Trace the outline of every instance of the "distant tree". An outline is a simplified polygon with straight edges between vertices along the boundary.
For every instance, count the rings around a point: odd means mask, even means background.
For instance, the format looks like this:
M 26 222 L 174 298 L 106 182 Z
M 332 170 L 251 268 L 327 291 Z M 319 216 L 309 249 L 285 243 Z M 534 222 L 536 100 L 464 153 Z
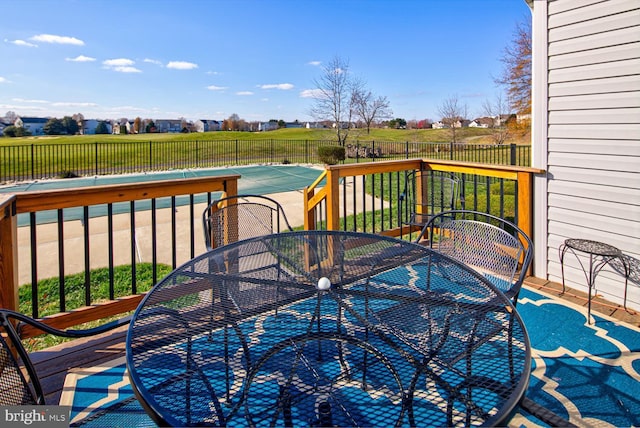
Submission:
M 13 125 L 10 125 L 5 128 L 3 132 L 3 135 L 7 137 L 15 137 L 30 136 L 31 132 L 23 127 L 17 127 Z
M 331 120 L 336 131 L 337 140 L 340 145 L 345 145 L 354 113 L 352 92 L 357 83 L 351 77 L 349 73 L 349 63 L 339 57 L 334 57 L 324 69 L 323 74 L 319 79 L 313 80 L 318 93 L 314 100 L 314 104 L 311 110 L 311 115 L 318 120 Z
M 133 129 L 134 133 L 138 134 L 142 132 L 143 129 L 142 124 L 142 120 L 140 117 L 136 117 L 134 120 Z
M 97 124 L 95 132 L 97 134 L 108 134 L 109 132 L 107 124 L 105 121 L 101 121 Z
M 44 126 L 43 129 L 44 134 L 49 135 L 62 135 L 66 133 L 65 125 L 62 120 L 56 118 L 52 118 L 47 121 Z
M 386 97 L 373 95 L 371 91 L 366 90 L 361 84 L 354 87 L 352 94 L 352 102 L 356 117 L 362 120 L 367 130 L 367 134 L 370 134 L 370 129 L 375 120 L 380 120 L 392 117 L 392 112 L 389 106 L 389 102 Z
M 491 135 L 494 143 L 501 145 L 506 142 L 510 135 L 510 128 L 502 123 L 502 119 L 507 113 L 508 115 L 509 108 L 508 104 L 501 94 L 497 94 L 493 102 L 487 99 L 483 103 L 483 111 L 485 115 L 493 119 L 489 127 L 491 130 Z
M 468 109 L 467 105 L 461 103 L 457 95 L 453 95 L 446 99 L 439 105 L 438 112 L 441 117 L 441 121 L 450 129 L 451 135 L 451 140 L 453 143 L 457 143 L 457 130 L 460 126 L 460 122 L 466 118 Z
M 432 128 L 433 120 L 431 119 L 425 119 L 418 121 L 417 126 L 418 129 L 428 129 Z
M 18 117 L 16 113 L 12 111 L 7 111 L 4 117 L 5 122 L 11 124 L 13 124 L 17 118 Z
M 531 25 L 529 20 L 516 25 L 510 44 L 503 49 L 503 55 L 500 60 L 503 65 L 503 71 L 500 77 L 494 79 L 495 82 L 505 88 L 508 96 L 508 102 L 512 110 L 519 114 L 531 114 L 532 62 Z
M 397 118 L 389 120 L 388 125 L 390 128 L 395 129 L 401 129 L 406 127 L 407 123 L 405 119 L 400 118 Z
M 84 133 L 84 129 L 85 119 L 82 113 L 77 113 L 72 116 L 72 118 L 77 122 L 78 126 L 78 132 L 82 134 Z
M 286 126 L 286 122 L 282 119 L 277 121 L 278 127 L 279 128 L 284 128 Z
M 69 116 L 64 116 L 62 120 L 61 120 L 64 127 L 64 132 L 68 135 L 76 135 L 79 131 L 80 128 L 78 122 L 73 118 Z
M 145 130 L 146 133 L 153 133 L 156 131 L 156 127 L 154 122 L 153 120 L 149 120 L 146 125 Z
M 246 130 L 247 125 L 245 121 L 241 119 L 238 115 L 234 113 L 224 120 L 222 126 L 222 130 L 227 131 L 237 131 Z

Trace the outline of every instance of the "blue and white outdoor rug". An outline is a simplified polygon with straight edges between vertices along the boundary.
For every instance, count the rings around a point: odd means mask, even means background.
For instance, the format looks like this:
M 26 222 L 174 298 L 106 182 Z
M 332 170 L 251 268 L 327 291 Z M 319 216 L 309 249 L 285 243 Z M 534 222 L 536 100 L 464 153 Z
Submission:
M 527 326 L 533 349 L 533 368 L 527 397 L 563 418 L 580 427 L 621 427 L 640 426 L 640 329 L 607 317 L 592 313 L 595 323 L 587 324 L 586 309 L 537 291 L 523 288 L 518 301 L 518 309 Z M 72 422 L 87 426 L 116 427 L 155 426 L 135 399 L 125 371 L 124 357 L 99 367 L 74 371 L 67 376 L 60 404 L 72 406 Z M 514 415 L 508 425 L 514 427 L 527 427 L 546 426 L 543 422 L 523 411 Z

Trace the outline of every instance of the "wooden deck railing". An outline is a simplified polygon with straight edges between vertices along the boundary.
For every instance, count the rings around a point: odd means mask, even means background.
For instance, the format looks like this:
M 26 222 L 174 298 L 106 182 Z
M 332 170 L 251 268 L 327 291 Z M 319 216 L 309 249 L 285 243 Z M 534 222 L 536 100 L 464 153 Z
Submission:
M 153 283 L 160 279 L 155 276 L 156 264 L 165 263 L 173 267 L 195 256 L 194 240 L 198 239 L 198 253 L 205 250 L 201 230 L 194 228 L 194 221 L 199 224 L 200 211 L 194 212 L 194 195 L 207 194 L 208 203 L 213 192 L 236 195 L 238 175 L 186 179 L 164 182 L 151 182 L 0 195 L 0 306 L 18 310 L 18 288 L 32 286 L 31 316 L 42 317 L 38 310 L 38 280 L 52 276 L 61 280 L 59 313 L 44 317 L 47 323 L 62 328 L 123 313 L 134 309 L 143 296 L 135 286 L 135 269 L 138 247 L 144 247 L 142 257 L 152 263 L 154 271 Z M 318 179 L 304 191 L 304 229 L 352 230 L 396 236 L 404 232 L 400 226 L 408 211 L 398 200 L 408 173 L 412 171 L 447 171 L 457 175 L 461 182 L 460 207 L 495 213 L 504 218 L 510 218 L 526 232 L 532 235 L 532 177 L 544 171 L 532 168 L 425 159 L 411 159 L 358 164 L 327 166 Z M 90 279 L 87 272 L 94 268 L 97 246 L 108 253 L 108 260 L 101 265 L 109 268 L 112 282 L 114 265 L 132 263 L 133 285 L 128 295 L 120 295 L 99 303 L 90 300 L 92 290 L 87 288 L 87 303 L 81 308 L 64 306 L 64 277 L 73 273 L 64 260 L 73 259 L 75 271 L 85 271 L 85 287 L 89 287 Z M 151 200 L 150 223 L 142 231 L 139 225 L 144 214 L 136 214 L 136 207 Z M 66 217 L 69 208 L 80 212 L 80 221 L 72 228 Z M 189 198 L 189 209 L 178 209 L 175 198 L 184 196 Z M 45 261 L 53 266 L 53 273 L 41 274 L 38 266 Z M 107 213 L 96 219 L 89 215 L 90 210 L 100 207 Z M 157 208 L 168 196 L 171 200 L 170 210 Z M 114 215 L 114 207 L 123 203 L 126 212 Z M 49 224 L 39 224 L 40 214 L 49 216 Z M 50 241 L 44 250 L 36 249 L 47 236 Z M 115 238 L 114 223 L 125 230 Z M 69 241 L 70 228 L 78 235 Z M 97 243 L 96 234 L 103 240 Z M 25 277 L 25 267 L 30 276 Z M 23 246 L 18 249 L 19 239 Z
M 154 275 L 160 247 L 168 254 L 163 261 L 175 268 L 178 261 L 194 257 L 194 241 L 203 241 L 201 232 L 195 225 L 201 213 L 194 211 L 194 196 L 211 201 L 211 193 L 218 192 L 229 196 L 237 194 L 237 182 L 240 176 L 236 174 L 222 176 L 100 186 L 55 190 L 27 192 L 0 195 L 0 306 L 18 311 L 19 266 L 22 262 L 31 266 L 32 316 L 39 317 L 38 296 L 39 265 L 46 263 L 53 265 L 60 282 L 60 313 L 46 317 L 45 322 L 60 329 L 134 310 L 143 295 L 135 290 L 135 262 L 143 239 L 151 254 L 148 258 L 153 262 L 154 282 L 159 279 Z M 94 266 L 98 250 L 107 252 L 106 265 L 110 271 L 110 286 L 113 286 L 114 257 L 119 254 L 131 258 L 133 282 L 130 294 L 102 302 L 91 302 L 90 277 L 88 273 Z M 70 274 L 68 266 L 71 261 L 84 267 L 87 300 L 84 307 L 66 310 L 64 298 L 64 274 Z M 189 208 L 186 213 L 191 224 L 185 238 L 186 243 L 176 243 L 176 216 L 177 208 L 176 199 L 183 195 Z M 150 225 L 144 234 L 137 232 L 136 211 L 135 201 L 150 201 Z M 18 219 L 20 215 L 28 217 L 28 225 L 19 228 L 21 234 L 28 233 L 29 250 L 19 256 Z M 66 210 L 72 208 L 79 212 L 79 219 L 73 239 L 67 237 L 71 225 L 66 220 Z M 161 201 L 170 198 L 170 207 L 162 213 L 171 225 L 160 231 L 157 201 Z M 106 206 L 107 215 L 92 219 L 89 208 L 95 209 Z M 114 223 L 125 222 L 123 237 L 114 237 Z M 45 214 L 49 212 L 51 224 L 39 224 L 36 214 Z M 119 217 L 114 212 L 114 206 L 123 206 L 125 212 Z M 100 248 L 96 248 L 95 233 L 103 235 L 104 240 L 99 243 Z M 47 242 L 43 250 L 40 235 L 56 243 Z
M 404 177 L 408 171 L 443 171 L 453 173 L 461 178 L 460 208 L 494 213 L 503 218 L 510 218 L 531 237 L 533 230 L 533 196 L 532 192 L 533 176 L 545 172 L 536 168 L 426 159 L 412 159 L 399 161 L 385 161 L 366 164 L 336 165 L 328 166 L 316 182 L 306 188 L 304 193 L 305 229 L 325 228 L 331 230 L 356 230 L 398 236 L 403 233 L 400 225 L 408 214 L 408 210 L 397 202 L 402 190 Z M 511 181 L 514 190 L 513 205 L 505 202 L 504 189 Z M 495 185 L 499 194 L 497 203 L 492 205 L 491 196 Z M 359 216 L 369 220 L 353 220 L 353 224 L 344 220 L 348 216 L 355 217 Z

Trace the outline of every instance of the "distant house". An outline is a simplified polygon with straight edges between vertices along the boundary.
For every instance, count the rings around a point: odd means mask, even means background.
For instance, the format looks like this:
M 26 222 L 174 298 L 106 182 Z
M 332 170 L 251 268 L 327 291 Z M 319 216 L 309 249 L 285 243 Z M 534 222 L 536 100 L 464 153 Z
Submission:
M 194 122 L 194 132 L 202 132 L 221 131 L 221 122 L 214 120 L 201 119 Z
M 112 130 L 112 134 L 128 134 L 132 132 L 133 128 L 133 124 L 127 119 L 124 118 L 113 122 Z
M 87 119 L 89 120 L 85 120 L 82 124 L 82 127 L 80 131 L 82 135 L 92 135 L 96 133 L 96 129 L 100 121 L 93 119 Z
M 269 131 L 278 129 L 278 122 L 270 121 L 268 122 L 262 122 L 258 123 L 258 131 Z
M 303 128 L 304 125 L 301 123 L 297 121 L 293 122 L 286 122 L 285 124 L 285 128 Z
M 432 123 L 431 127 L 433 128 L 431 129 L 441 129 L 445 128 L 445 124 L 444 123 L 440 121 L 435 121 L 437 122 Z
M 178 133 L 182 131 L 182 120 L 169 120 L 159 119 L 154 121 L 155 124 L 156 132 L 161 133 Z
M 1 136 L 3 132 L 6 127 L 12 125 L 9 123 L 5 123 L 7 122 L 0 121 L 0 134 Z
M 494 121 L 495 120 L 489 117 L 483 117 L 481 118 L 477 118 L 473 120 L 469 123 L 468 127 L 484 128 L 488 128 L 492 126 Z
M 31 135 L 37 136 L 38 135 L 44 135 L 44 125 L 48 122 L 49 118 L 27 117 L 23 118 L 19 117 L 14 121 L 14 126 L 23 128 L 31 133 Z
M 325 123 L 321 122 L 306 122 L 305 127 L 305 128 L 310 129 L 322 129 L 327 127 Z

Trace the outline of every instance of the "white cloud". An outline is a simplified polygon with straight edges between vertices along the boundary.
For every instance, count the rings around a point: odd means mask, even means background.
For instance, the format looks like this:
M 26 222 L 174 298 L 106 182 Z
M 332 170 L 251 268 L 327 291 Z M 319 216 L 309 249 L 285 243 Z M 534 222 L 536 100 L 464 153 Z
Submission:
M 103 61 L 104 68 L 110 69 L 117 72 L 126 73 L 141 73 L 142 71 L 133 66 L 135 63 L 134 61 L 126 58 L 120 58 L 116 59 L 111 59 Z
M 219 91 L 227 89 L 226 87 L 221 87 L 214 85 L 209 85 L 211 86 L 207 86 L 207 89 L 214 91 Z
M 157 60 L 146 58 L 142 62 L 154 64 L 162 67 L 163 66 L 162 62 Z
M 253 95 L 254 93 L 250 91 L 238 91 L 240 92 L 236 92 L 236 95 L 244 96 Z
M 18 39 L 16 40 L 11 41 L 7 39 L 4 39 L 5 42 L 15 44 L 13 45 L 28 47 L 37 47 L 37 45 L 23 40 Z
M 82 55 L 80 55 L 74 58 L 65 58 L 66 61 L 75 62 L 92 62 L 97 60 L 94 58 Z
M 62 36 L 46 34 L 39 34 L 41 35 L 36 35 L 30 38 L 31 40 L 40 42 L 56 44 L 68 44 L 81 46 L 85 45 L 83 41 L 74 37 Z
M 307 63 L 310 65 L 315 66 L 319 66 L 321 63 L 321 61 L 311 61 Z
M 193 63 L 182 61 L 171 61 L 167 64 L 167 68 L 183 70 L 189 70 L 193 69 L 198 68 L 198 65 Z
M 130 66 L 131 66 L 136 63 L 132 60 L 124 58 L 120 58 L 116 59 L 111 59 L 103 61 L 103 65 L 107 67 Z
M 283 83 L 281 84 L 269 84 L 261 85 L 260 88 L 265 89 L 274 89 L 285 90 L 289 90 L 294 88 L 294 85 L 289 83 Z
M 142 71 L 134 67 L 130 66 L 119 66 L 113 68 L 114 71 L 124 73 L 141 73 Z
M 300 92 L 300 97 L 303 98 L 322 98 L 323 96 L 323 92 L 319 89 L 308 89 Z
M 5 78 L 0 76 L 0 83 L 8 83 L 8 80 Z
M 55 102 L 51 105 L 58 107 L 94 107 L 98 105 L 96 103 L 84 102 Z
M 48 104 L 49 102 L 50 101 L 43 100 L 31 99 L 13 98 L 12 101 L 18 102 L 35 103 Z
M 204 74 L 211 75 L 219 75 L 222 73 L 215 71 L 208 71 Z

